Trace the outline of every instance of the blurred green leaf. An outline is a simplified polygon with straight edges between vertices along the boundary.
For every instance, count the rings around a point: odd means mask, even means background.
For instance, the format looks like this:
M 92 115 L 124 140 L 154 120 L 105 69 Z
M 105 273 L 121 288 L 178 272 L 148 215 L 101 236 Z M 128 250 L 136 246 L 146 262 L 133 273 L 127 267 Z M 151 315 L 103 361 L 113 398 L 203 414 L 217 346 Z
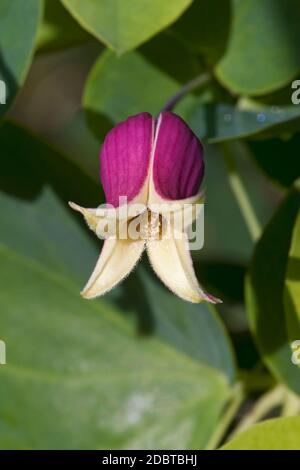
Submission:
M 300 429 L 300 418 L 298 417 L 289 417 L 273 419 L 254 425 L 248 430 L 238 435 L 222 447 L 222 450 L 300 450 L 300 443 L 299 439 Z
M 214 293 L 226 303 L 238 303 L 242 304 L 244 300 L 244 281 L 246 268 L 244 264 L 232 261 L 228 261 L 200 260 L 195 263 L 194 262 L 197 275 L 208 291 L 214 289 Z
M 251 95 L 259 95 L 267 93 L 282 87 L 294 78 L 300 71 L 299 57 L 300 53 L 300 6 L 298 0 L 233 0 L 233 24 L 229 42 L 226 53 L 216 68 L 217 77 L 227 87 L 235 92 Z
M 38 50 L 41 52 L 48 52 L 80 44 L 89 40 L 94 40 L 84 29 L 82 29 L 79 25 L 66 10 L 61 4 L 60 0 L 44 0 L 45 5 L 44 12 L 44 17 L 39 29 L 37 44 Z
M 24 81 L 32 59 L 35 40 L 41 17 L 41 0 L 1 0 L 0 5 L 0 15 L 1 19 L 0 26 L 0 79 L 5 83 L 6 93 L 6 97 L 5 104 L 1 102 L 0 107 L 0 116 L 4 114 L 12 102 L 18 90 L 22 85 Z
M 1 231 L 1 245 L 5 246 L 21 257 L 27 257 L 32 261 L 46 266 L 51 271 L 65 275 L 72 282 L 79 282 L 82 286 L 89 275 L 99 251 L 96 244 L 91 243 L 91 239 L 85 225 L 81 230 L 66 202 L 60 205 L 52 190 L 44 187 L 34 201 L 25 201 L 6 195 L 0 191 L 0 209 L 2 218 Z M 22 231 L 20 237 L 20 226 Z M 0 326 L 2 329 L 2 318 Z
M 231 5 L 230 0 L 196 0 L 192 5 L 170 29 L 170 33 L 174 36 L 179 39 L 191 49 L 201 55 L 210 67 L 218 61 L 225 51 L 230 31 L 231 11 Z
M 204 104 L 195 98 L 191 101 L 185 101 L 179 104 L 176 110 L 189 124 L 197 135 L 201 138 L 205 139 L 212 143 L 245 138 L 258 138 L 267 137 L 293 131 L 300 128 L 300 107 L 292 105 L 280 108 L 271 106 L 261 108 L 256 110 L 245 110 L 229 104 L 215 103 Z
M 107 52 L 102 54 L 94 66 L 87 81 L 84 94 L 83 104 L 88 116 L 92 119 L 99 119 L 103 114 L 115 122 L 122 120 L 131 115 L 144 111 L 156 114 L 165 103 L 168 98 L 178 91 L 179 85 L 173 80 L 158 70 L 144 59 L 142 56 L 135 52 L 129 53 L 118 59 L 112 52 Z
M 68 261 L 71 251 L 74 259 L 72 266 L 85 256 L 91 260 L 86 237 L 76 225 L 67 208 L 63 209 L 48 189 L 34 202 L 21 202 L 6 195 L 0 197 L 2 223 L 5 227 L 5 235 L 1 234 L 0 256 L 1 260 L 1 335 L 7 346 L 7 365 L 1 368 L 0 447 L 7 449 L 61 449 L 188 448 L 204 448 L 215 426 L 221 410 L 228 398 L 229 388 L 224 374 L 169 347 L 154 339 L 137 340 L 131 329 L 116 311 L 103 301 L 87 302 L 79 297 L 79 284 L 60 265 Z M 66 249 L 68 253 L 66 257 L 61 253 Z
M 94 184 L 101 185 L 99 176 L 99 149 L 107 133 L 112 127 L 111 121 L 104 116 L 88 123 L 83 108 L 82 108 L 70 118 L 59 130 L 56 137 L 57 138 L 56 143 L 63 153 L 67 154 L 72 161 L 77 162 L 78 167 L 82 168 L 82 172 L 87 174 Z
M 293 230 L 300 205 L 300 180 L 297 181 L 267 226 L 256 247 L 249 275 L 246 281 L 246 296 L 248 315 L 251 329 L 256 340 L 259 349 L 267 365 L 278 380 L 282 381 L 295 392 L 300 394 L 299 370 L 291 361 L 291 353 L 290 340 L 287 329 L 284 306 L 284 286 L 287 263 Z
M 138 53 L 142 54 L 149 62 L 165 75 L 166 73 L 174 83 L 177 82 L 183 85 L 192 80 L 205 74 L 208 77 L 207 69 L 207 65 L 204 58 L 198 54 L 196 50 L 193 49 L 179 38 L 169 29 L 156 36 L 138 49 Z M 207 81 L 203 87 L 195 88 L 192 94 L 186 99 L 191 99 L 193 95 L 199 96 L 199 101 L 203 102 L 228 101 L 232 102 L 233 99 L 212 75 Z
M 176 80 L 181 83 L 185 83 L 193 79 L 201 73 L 203 73 L 206 69 L 204 62 L 195 51 L 191 50 L 186 44 L 179 40 L 168 30 L 156 36 L 140 47 L 138 51 L 150 62 L 156 67 L 161 70 L 174 80 Z
M 40 140 L 30 132 L 15 124 L 8 122 L 4 122 L 0 128 L 1 156 L 0 190 L 1 189 L 20 198 L 32 199 L 36 197 L 47 182 L 64 201 L 75 200 L 80 203 L 93 206 L 97 206 L 101 201 L 102 196 L 100 183 L 94 182 L 86 172 L 86 163 L 82 162 L 80 167 L 78 161 L 73 161 L 71 157 L 64 155 Z
M 228 172 L 225 165 L 221 146 L 204 144 L 205 153 L 206 173 L 203 185 L 206 197 L 205 214 L 205 240 L 204 249 L 199 252 L 199 266 L 204 260 L 226 262 L 231 264 L 248 262 L 253 250 L 253 242 L 251 238 L 236 198 L 235 198 L 229 183 Z M 266 223 L 273 211 L 277 201 L 274 189 L 272 191 L 265 178 L 253 163 L 249 157 L 242 142 L 231 142 L 231 150 L 234 155 L 238 171 L 260 222 Z M 237 280 L 233 277 L 231 283 Z M 193 254 L 198 257 L 197 251 Z M 225 227 L 231 227 L 227 231 Z M 221 282 L 224 286 L 224 278 Z
M 64 5 L 84 28 L 95 36 L 109 47 L 113 49 L 120 54 L 135 48 L 176 20 L 191 3 L 192 0 L 172 0 L 172 2 L 163 2 L 159 0 L 90 0 L 61 0 Z
M 300 134 L 298 133 L 288 139 L 283 140 L 278 138 L 264 141 L 253 141 L 248 143 L 252 156 L 263 171 L 273 180 L 283 186 L 288 187 L 300 176 L 300 160 L 298 156 L 298 151 L 300 143 Z
M 293 231 L 287 266 L 285 285 L 285 308 L 288 332 L 290 340 L 300 340 L 300 206 Z
M 235 366 L 233 358 L 233 352 L 225 329 L 217 314 L 216 308 L 205 303 L 197 304 L 191 304 L 181 300 L 164 288 L 153 281 L 149 275 L 143 272 L 142 279 L 145 285 L 148 298 L 150 304 L 154 315 L 155 329 L 157 335 L 170 344 L 177 350 L 180 350 L 200 362 L 208 365 L 221 371 L 226 374 L 229 382 L 233 381 L 235 377 Z
M 291 86 L 291 80 L 285 86 L 279 89 L 266 94 L 250 98 L 245 96 L 240 98 L 243 100 L 247 99 L 249 101 L 266 106 L 266 105 L 278 107 L 286 106 L 291 104 L 292 93 L 295 91 Z M 297 80 L 299 77 L 299 73 L 295 78 Z

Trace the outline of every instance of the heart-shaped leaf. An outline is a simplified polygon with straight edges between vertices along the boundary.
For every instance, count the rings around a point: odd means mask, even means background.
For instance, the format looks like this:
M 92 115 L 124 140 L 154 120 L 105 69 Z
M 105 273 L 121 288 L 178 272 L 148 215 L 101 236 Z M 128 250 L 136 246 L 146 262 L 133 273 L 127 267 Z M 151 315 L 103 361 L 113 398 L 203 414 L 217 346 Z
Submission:
M 226 52 L 216 69 L 217 78 L 230 89 L 236 92 L 251 95 L 263 95 L 279 88 L 291 81 L 300 71 L 299 57 L 300 53 L 300 6 L 298 0 L 233 0 L 233 23 L 229 41 Z
M 158 113 L 160 109 L 165 103 L 168 98 L 178 91 L 179 85 L 173 80 L 158 70 L 139 54 L 135 52 L 129 53 L 122 57 L 117 59 L 115 55 L 109 52 L 102 54 L 92 69 L 86 84 L 83 101 L 84 108 L 90 121 L 99 119 L 103 114 L 112 120 L 112 122 L 118 122 L 130 116 L 145 110 L 153 114 Z M 96 124 L 92 127 L 96 128 Z
M 120 54 L 135 48 L 176 20 L 191 3 L 192 0 L 173 0 L 169 2 L 157 0 L 61 0 L 64 5 L 84 28 L 95 36 L 101 41 Z

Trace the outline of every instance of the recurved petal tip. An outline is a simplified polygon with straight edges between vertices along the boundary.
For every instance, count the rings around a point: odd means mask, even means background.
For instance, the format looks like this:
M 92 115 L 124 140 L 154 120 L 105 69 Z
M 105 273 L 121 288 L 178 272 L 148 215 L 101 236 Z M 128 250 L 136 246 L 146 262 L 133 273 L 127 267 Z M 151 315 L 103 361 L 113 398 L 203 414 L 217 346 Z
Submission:
M 203 299 L 208 302 L 214 304 L 220 304 L 224 302 L 221 299 L 217 298 L 210 294 L 206 293 L 205 294 Z
M 199 303 L 205 301 L 212 303 L 221 302 L 211 295 L 206 293 L 201 287 L 198 282 L 195 274 L 188 246 L 188 242 L 186 234 L 182 233 L 182 237 L 172 236 L 168 238 L 156 241 L 149 242 L 147 245 L 147 253 L 152 267 L 158 276 L 166 286 L 178 296 L 185 300 L 195 303 Z
M 96 232 L 98 224 L 100 217 L 97 213 L 97 209 L 91 209 L 82 207 L 73 202 L 68 202 L 69 206 L 74 210 L 80 213 L 84 216 L 84 218 L 90 229 Z

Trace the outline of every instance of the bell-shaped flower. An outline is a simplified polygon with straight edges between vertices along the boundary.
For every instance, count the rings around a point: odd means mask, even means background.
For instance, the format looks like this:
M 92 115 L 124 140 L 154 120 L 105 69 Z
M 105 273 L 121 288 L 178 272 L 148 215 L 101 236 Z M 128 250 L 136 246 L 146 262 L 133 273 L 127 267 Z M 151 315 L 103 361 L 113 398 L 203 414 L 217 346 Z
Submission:
M 146 249 L 152 268 L 169 289 L 183 299 L 193 302 L 207 301 L 215 303 L 220 301 L 208 294 L 200 287 L 195 274 L 190 253 L 187 231 L 202 208 L 200 189 L 204 171 L 203 149 L 201 143 L 182 119 L 173 113 L 165 111 L 156 119 L 146 112 L 130 117 L 113 128 L 107 135 L 102 147 L 100 156 L 101 178 L 106 198 L 106 205 L 95 209 L 87 209 L 70 202 L 72 208 L 82 213 L 90 228 L 101 238 L 105 239 L 101 253 L 95 268 L 82 293 L 84 298 L 94 298 L 107 292 L 128 275 L 134 267 Z

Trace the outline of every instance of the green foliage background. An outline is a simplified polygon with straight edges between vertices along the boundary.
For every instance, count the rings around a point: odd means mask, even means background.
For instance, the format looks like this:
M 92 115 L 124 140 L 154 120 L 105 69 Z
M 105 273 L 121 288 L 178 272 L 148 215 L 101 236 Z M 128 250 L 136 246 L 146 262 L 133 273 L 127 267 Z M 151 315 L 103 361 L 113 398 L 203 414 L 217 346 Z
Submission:
M 300 338 L 300 105 L 291 104 L 292 81 L 300 77 L 300 2 L 293 0 L 0 0 L 0 79 L 6 83 L 7 104 L 0 104 L 0 143 L 1 161 L 0 184 L 0 339 L 6 342 L 7 364 L 0 366 L 0 449 L 8 449 L 300 449 L 300 369 L 292 360 L 292 342 Z M 78 296 L 102 247 L 66 204 L 71 199 L 85 206 L 98 206 L 104 199 L 98 176 L 98 150 L 108 129 L 128 116 L 145 110 L 156 115 L 168 100 L 198 76 L 203 85 L 186 92 L 175 108 L 204 142 L 206 153 L 206 245 L 200 253 L 193 253 L 196 271 L 203 285 L 225 301 L 220 307 L 188 304 L 172 295 L 161 285 L 143 261 L 133 274 L 105 297 L 88 303 Z

